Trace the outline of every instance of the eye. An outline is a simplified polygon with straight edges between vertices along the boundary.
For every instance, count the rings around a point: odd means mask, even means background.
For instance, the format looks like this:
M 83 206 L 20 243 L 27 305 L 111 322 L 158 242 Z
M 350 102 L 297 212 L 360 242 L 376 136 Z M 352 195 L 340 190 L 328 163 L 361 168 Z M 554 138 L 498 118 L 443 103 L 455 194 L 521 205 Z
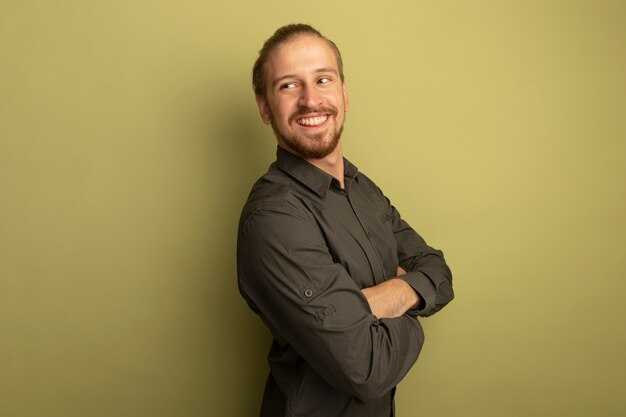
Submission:
M 283 89 L 291 89 L 296 87 L 295 83 L 289 82 L 291 83 L 286 83 L 281 85 L 280 88 Z
M 331 79 L 327 77 L 323 77 L 318 80 L 318 83 L 323 84 L 329 83 L 331 80 Z

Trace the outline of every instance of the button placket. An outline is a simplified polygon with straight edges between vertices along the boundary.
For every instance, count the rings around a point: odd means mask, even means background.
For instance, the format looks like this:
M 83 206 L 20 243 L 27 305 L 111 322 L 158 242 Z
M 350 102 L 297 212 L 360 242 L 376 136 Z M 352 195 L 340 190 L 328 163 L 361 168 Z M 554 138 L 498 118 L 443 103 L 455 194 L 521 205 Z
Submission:
M 380 270 L 380 275 L 384 282 L 387 278 L 384 269 L 383 263 L 379 253 L 375 246 L 370 233 L 368 229 L 364 224 L 355 206 L 352 201 L 351 194 L 346 192 L 345 196 L 357 220 L 368 240 L 378 263 Z

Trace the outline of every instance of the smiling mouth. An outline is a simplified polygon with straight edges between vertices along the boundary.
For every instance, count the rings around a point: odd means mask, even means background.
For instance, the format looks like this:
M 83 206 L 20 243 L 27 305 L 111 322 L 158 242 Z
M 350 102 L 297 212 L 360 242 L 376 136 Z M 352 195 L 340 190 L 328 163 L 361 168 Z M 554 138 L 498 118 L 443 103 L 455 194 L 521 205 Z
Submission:
M 307 117 L 303 117 L 296 119 L 296 123 L 301 126 L 314 127 L 319 126 L 323 124 L 328 120 L 329 116 L 330 115 L 319 115 L 321 116 Z

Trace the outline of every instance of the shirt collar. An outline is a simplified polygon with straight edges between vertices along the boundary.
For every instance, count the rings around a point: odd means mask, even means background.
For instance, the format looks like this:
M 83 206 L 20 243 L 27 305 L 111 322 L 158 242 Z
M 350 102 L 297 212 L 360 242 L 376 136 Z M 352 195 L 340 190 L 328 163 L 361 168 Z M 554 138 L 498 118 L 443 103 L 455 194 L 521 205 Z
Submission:
M 300 182 L 321 197 L 325 197 L 328 190 L 333 181 L 337 181 L 332 176 L 306 161 L 298 156 L 291 153 L 278 146 L 277 149 L 277 164 L 279 168 Z M 344 174 L 345 180 L 351 181 L 357 179 L 358 171 L 357 167 L 344 158 Z

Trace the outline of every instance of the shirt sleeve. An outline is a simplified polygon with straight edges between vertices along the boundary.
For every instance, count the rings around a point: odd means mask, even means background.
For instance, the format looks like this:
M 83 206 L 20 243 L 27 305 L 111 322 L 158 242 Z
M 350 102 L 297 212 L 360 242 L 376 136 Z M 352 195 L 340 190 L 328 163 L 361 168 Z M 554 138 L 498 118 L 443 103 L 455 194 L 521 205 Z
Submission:
M 404 377 L 419 355 L 424 339 L 422 329 L 418 321 L 407 315 L 398 318 L 378 320 L 372 313 L 365 297 L 343 267 L 335 262 L 325 243 L 323 235 L 311 215 L 292 205 L 282 203 L 279 207 L 259 209 L 241 225 L 238 240 L 238 271 L 240 291 L 252 308 L 259 313 L 277 339 L 288 342 L 324 380 L 336 389 L 350 394 L 364 401 L 371 398 L 377 398 L 388 392 Z
M 408 273 L 399 277 L 409 284 L 420 295 L 423 302 L 420 310 L 412 310 L 407 313 L 411 315 L 429 316 L 440 310 L 454 298 L 454 292 L 452 286 L 452 274 L 444 258 L 443 252 L 427 245 L 423 238 L 412 229 L 401 217 L 398 211 L 388 201 L 388 215 L 390 219 L 398 249 L 398 255 L 399 265 Z

